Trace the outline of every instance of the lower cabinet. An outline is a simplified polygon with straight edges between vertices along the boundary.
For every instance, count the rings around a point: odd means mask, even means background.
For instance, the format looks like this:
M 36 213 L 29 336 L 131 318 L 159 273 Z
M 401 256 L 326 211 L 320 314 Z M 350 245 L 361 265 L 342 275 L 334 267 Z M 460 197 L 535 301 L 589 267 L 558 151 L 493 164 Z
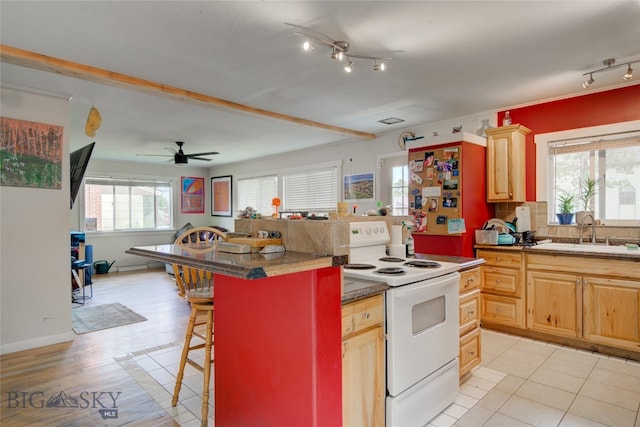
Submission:
M 343 335 L 342 339 L 343 379 L 343 426 L 348 427 L 370 426 L 385 426 L 385 378 L 384 341 L 384 308 L 382 294 L 359 301 L 344 305 L 342 309 Z
M 582 287 L 582 278 L 577 275 L 530 271 L 527 274 L 527 327 L 531 330 L 569 337 L 582 337 L 582 315 L 581 311 Z
M 459 292 L 459 321 L 460 325 L 459 332 L 460 337 L 459 360 L 459 376 L 462 377 L 472 369 L 480 364 L 481 360 L 480 306 L 481 302 L 480 285 L 481 287 L 481 277 L 480 268 L 477 267 L 472 269 L 461 272 Z

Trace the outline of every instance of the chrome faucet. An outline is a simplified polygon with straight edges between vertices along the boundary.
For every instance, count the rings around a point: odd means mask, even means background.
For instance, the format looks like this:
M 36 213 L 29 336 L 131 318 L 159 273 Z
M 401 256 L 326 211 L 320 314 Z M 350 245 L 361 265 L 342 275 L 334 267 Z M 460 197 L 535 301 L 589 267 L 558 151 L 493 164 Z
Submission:
M 583 242 L 584 225 L 586 217 L 591 217 L 592 221 L 591 243 L 595 244 L 596 242 L 595 220 L 595 219 L 592 213 L 585 213 L 582 218 L 580 232 L 580 236 L 579 243 L 582 244 Z

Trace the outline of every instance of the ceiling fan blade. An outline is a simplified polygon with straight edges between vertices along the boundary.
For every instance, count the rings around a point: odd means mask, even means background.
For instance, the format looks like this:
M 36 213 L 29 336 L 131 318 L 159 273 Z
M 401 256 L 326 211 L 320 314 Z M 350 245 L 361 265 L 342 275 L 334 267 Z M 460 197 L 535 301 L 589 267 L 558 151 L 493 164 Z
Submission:
M 174 154 L 176 154 L 179 152 L 177 151 L 173 148 L 168 147 L 164 147 L 165 149 L 170 151 Z
M 197 160 L 211 161 L 213 159 L 201 157 L 195 157 L 191 155 L 188 155 L 187 158 Z
M 196 153 L 186 154 L 187 157 L 193 158 L 197 156 L 214 155 L 219 154 L 219 152 L 215 152 L 215 151 L 213 152 L 206 152 Z

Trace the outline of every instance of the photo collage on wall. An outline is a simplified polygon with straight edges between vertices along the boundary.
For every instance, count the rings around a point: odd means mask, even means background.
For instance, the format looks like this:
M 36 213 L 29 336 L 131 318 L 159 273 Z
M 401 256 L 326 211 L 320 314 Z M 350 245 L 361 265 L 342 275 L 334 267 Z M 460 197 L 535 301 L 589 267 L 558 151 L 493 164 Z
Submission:
M 461 220 L 462 193 L 461 178 L 461 145 L 426 147 L 409 151 L 409 213 L 414 216 L 416 224 L 415 231 L 430 234 L 447 235 L 457 231 L 455 227 Z

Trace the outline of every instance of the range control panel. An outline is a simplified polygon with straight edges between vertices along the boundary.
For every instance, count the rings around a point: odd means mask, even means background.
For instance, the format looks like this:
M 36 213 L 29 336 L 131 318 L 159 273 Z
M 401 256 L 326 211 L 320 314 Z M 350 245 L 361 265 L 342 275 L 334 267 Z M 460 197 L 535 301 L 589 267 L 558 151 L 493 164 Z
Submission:
M 364 222 L 350 222 L 350 247 L 357 247 L 378 245 L 387 243 L 390 241 L 390 237 L 387 224 L 385 221 L 368 221 Z

